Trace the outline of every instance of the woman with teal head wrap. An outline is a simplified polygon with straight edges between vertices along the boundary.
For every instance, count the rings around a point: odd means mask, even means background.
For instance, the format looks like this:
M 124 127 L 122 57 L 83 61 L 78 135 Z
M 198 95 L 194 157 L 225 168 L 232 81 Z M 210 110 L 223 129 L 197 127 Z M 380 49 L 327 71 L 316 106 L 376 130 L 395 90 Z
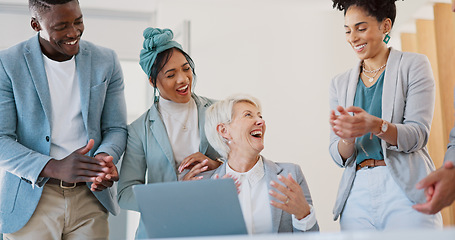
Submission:
M 155 97 L 152 106 L 140 117 L 128 126 L 128 139 L 127 146 L 122 163 L 118 188 L 118 198 L 120 206 L 125 209 L 139 211 L 132 189 L 133 185 L 184 180 L 196 180 L 202 178 L 195 176 L 204 171 L 217 168 L 221 163 L 217 160 L 219 155 L 208 142 L 204 132 L 205 111 L 215 101 L 192 93 L 195 66 L 190 56 L 184 52 L 181 45 L 173 40 L 173 32 L 169 29 L 147 28 L 143 34 L 144 38 L 143 47 L 140 53 L 140 64 L 143 70 L 147 74 L 150 84 L 159 94 Z M 141 220 L 136 236 L 138 238 L 148 238 Z
M 169 60 L 171 58 L 173 50 L 174 49 L 180 52 L 185 57 L 188 62 L 190 67 L 192 70 L 193 78 L 195 77 L 194 62 L 188 54 L 184 52 L 182 46 L 177 42 L 172 40 L 174 36 L 172 30 L 168 29 L 162 29 L 154 28 L 148 27 L 150 28 L 145 29 L 143 35 L 144 37 L 143 48 L 140 53 L 140 59 L 139 63 L 141 67 L 148 77 L 151 84 L 154 88 L 154 101 L 157 87 L 157 78 L 160 71 Z

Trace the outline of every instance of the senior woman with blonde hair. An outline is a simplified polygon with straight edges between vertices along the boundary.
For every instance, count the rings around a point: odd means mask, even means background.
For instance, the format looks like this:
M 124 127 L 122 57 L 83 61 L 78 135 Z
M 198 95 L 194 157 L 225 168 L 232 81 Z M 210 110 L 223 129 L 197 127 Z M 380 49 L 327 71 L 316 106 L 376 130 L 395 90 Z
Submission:
M 205 133 L 210 144 L 222 157 L 226 162 L 213 172 L 205 172 L 215 178 L 229 175 L 237 179 L 241 184 L 239 188 L 239 198 L 247 228 L 249 234 L 286 232 L 301 231 L 318 231 L 319 229 L 312 203 L 310 192 L 303 174 L 299 166 L 291 163 L 276 163 L 266 159 L 259 154 L 264 149 L 264 135 L 266 128 L 265 122 L 261 114 L 261 106 L 256 98 L 245 95 L 236 95 L 218 102 L 208 108 L 206 114 Z

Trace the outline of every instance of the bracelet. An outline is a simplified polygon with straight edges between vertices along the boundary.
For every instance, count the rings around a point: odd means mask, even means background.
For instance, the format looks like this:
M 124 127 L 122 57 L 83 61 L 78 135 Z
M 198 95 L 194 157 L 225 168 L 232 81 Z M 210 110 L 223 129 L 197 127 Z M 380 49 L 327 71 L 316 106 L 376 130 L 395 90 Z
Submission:
M 346 141 L 345 139 L 341 139 L 343 143 L 347 145 L 351 145 L 355 143 L 355 141 L 353 142 Z
M 219 158 L 216 158 L 215 161 L 220 163 L 220 165 L 224 164 L 224 161 Z

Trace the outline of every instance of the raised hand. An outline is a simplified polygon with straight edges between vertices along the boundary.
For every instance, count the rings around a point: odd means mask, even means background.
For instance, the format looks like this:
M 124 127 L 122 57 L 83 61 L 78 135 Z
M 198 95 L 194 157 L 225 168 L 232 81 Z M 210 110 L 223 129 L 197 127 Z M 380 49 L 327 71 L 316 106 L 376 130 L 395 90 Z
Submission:
M 370 132 L 378 133 L 379 129 L 378 126 L 382 123 L 381 119 L 369 114 L 361 108 L 352 106 L 345 109 L 338 105 L 337 110 L 341 115 L 334 117 L 335 113 L 332 111 L 330 119 L 330 123 L 335 134 L 343 139 L 349 140 L 351 143 L 356 137 L 360 137 Z M 349 113 L 353 113 L 353 116 L 349 114 Z
M 293 179 L 291 174 L 288 174 L 287 178 L 280 175 L 279 174 L 278 178 L 284 185 L 284 186 L 274 181 L 271 181 L 271 186 L 275 188 L 279 192 L 270 190 L 269 194 L 279 201 L 272 200 L 270 203 L 273 206 L 282 209 L 282 210 L 294 215 L 299 220 L 305 218 L 310 212 L 310 207 L 305 197 L 302 189 L 298 183 Z

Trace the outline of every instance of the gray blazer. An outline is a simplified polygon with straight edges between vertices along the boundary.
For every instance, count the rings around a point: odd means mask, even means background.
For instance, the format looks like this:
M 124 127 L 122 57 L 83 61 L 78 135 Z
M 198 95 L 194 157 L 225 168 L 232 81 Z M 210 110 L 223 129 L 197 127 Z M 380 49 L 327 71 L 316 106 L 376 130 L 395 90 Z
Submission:
M 173 181 L 177 181 L 176 165 L 173 152 L 165 127 L 155 103 L 144 114 L 128 126 L 128 137 L 127 144 L 120 171 L 120 179 L 118 185 L 118 200 L 121 207 L 130 210 L 139 211 L 137 203 L 132 188 L 133 185 Z M 214 101 L 208 98 L 191 95 L 197 104 L 198 113 L 200 140 L 200 144 L 199 151 L 210 158 L 215 160 L 219 155 L 209 144 L 205 135 L 204 127 L 206 110 Z M 146 238 L 146 233 L 141 220 L 136 236 L 138 238 Z
M 0 232 L 5 233 L 15 232 L 23 227 L 29 220 L 35 210 L 42 193 L 43 186 L 48 179 L 39 177 L 42 170 L 50 159 L 51 107 L 49 88 L 37 34 L 30 39 L 6 50 L 0 52 Z M 81 93 L 81 107 L 84 124 L 89 138 L 95 139 L 95 145 L 88 155 L 92 156 L 101 152 L 107 153 L 114 157 L 116 163 L 124 151 L 126 143 L 126 106 L 124 96 L 123 76 L 118 59 L 113 51 L 108 49 L 99 47 L 89 42 L 80 41 L 80 51 L 75 58 Z M 116 199 L 116 188 L 111 188 L 94 194 L 107 210 L 114 214 L 118 213 L 119 209 Z
M 426 202 L 424 192 L 415 188 L 416 183 L 434 169 L 434 165 L 428 153 L 426 146 L 428 140 L 435 102 L 435 89 L 433 76 L 430 64 L 426 56 L 414 53 L 402 52 L 391 49 L 385 72 L 382 101 L 382 119 L 394 123 L 397 127 L 397 146 L 391 146 L 382 140 L 381 143 L 385 162 L 393 178 L 409 199 L 414 203 Z M 340 184 L 334 210 L 334 221 L 338 218 L 343 209 L 353 183 L 356 172 L 356 153 L 345 161 L 342 160 L 337 147 L 340 138 L 331 131 L 329 151 L 333 159 L 338 166 L 345 168 Z M 330 109 L 335 110 L 338 105 L 348 107 L 353 105 L 355 94 L 360 72 L 361 61 L 352 69 L 337 76 L 332 80 L 330 90 Z
M 277 163 L 266 159 L 262 157 L 264 165 L 266 183 L 270 183 L 272 180 L 279 183 L 278 175 L 287 176 L 290 172 L 296 181 L 301 187 L 307 201 L 310 205 L 313 205 L 311 195 L 306 181 L 301 169 L 298 165 L 291 163 Z M 271 208 L 272 214 L 272 223 L 273 227 L 272 232 L 276 233 L 285 232 L 302 232 L 299 230 L 294 228 L 292 222 L 292 215 L 287 212 L 280 209 L 272 206 Z M 220 167 L 213 171 L 202 174 L 205 178 L 218 174 L 221 179 L 226 173 L 226 164 L 220 165 Z M 317 221 L 316 224 L 310 229 L 307 231 L 319 231 L 319 227 Z M 276 190 L 268 184 L 267 184 L 269 190 Z M 272 196 L 268 195 L 270 200 L 275 200 Z

